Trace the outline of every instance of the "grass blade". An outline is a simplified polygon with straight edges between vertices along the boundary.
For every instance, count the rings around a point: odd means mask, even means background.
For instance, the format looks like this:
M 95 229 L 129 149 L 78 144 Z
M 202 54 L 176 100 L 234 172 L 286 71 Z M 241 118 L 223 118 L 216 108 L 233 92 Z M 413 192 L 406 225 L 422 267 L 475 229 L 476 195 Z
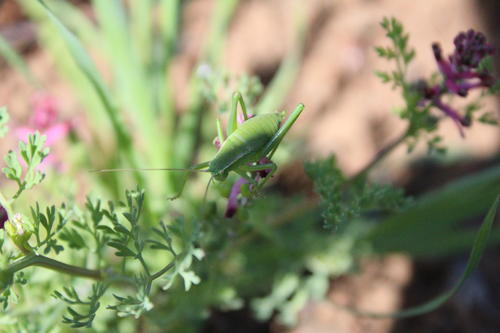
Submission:
M 112 74 L 113 83 L 112 92 L 122 111 L 128 113 L 133 122 L 131 126 L 135 129 L 134 142 L 137 142 L 136 147 L 140 146 L 142 150 L 140 163 L 147 166 L 170 167 L 165 161 L 165 150 L 162 142 L 157 139 L 163 136 L 155 108 L 152 80 L 149 76 L 149 64 L 142 61 L 140 56 L 141 52 L 150 53 L 137 46 L 138 41 L 132 28 L 140 23 L 133 20 L 142 15 L 138 13 L 131 14 L 129 10 L 135 10 L 137 6 L 150 7 L 145 5 L 148 0 L 142 0 L 136 4 L 129 8 L 120 0 L 92 0 L 93 6 L 103 39 L 103 47 L 106 52 Z M 152 174 L 148 176 L 149 182 L 155 192 L 165 188 L 164 179 L 161 174 Z M 153 15 L 147 8 L 140 10 L 146 16 Z
M 38 88 L 41 86 L 39 82 L 35 77 L 31 71 L 22 57 L 18 53 L 15 49 L 13 49 L 7 40 L 0 34 L 0 54 L 11 67 L 15 69 L 22 74 L 27 81 Z
M 496 196 L 500 187 L 500 166 L 496 166 L 451 183 L 418 199 L 417 203 L 406 210 L 383 221 L 372 229 L 365 239 L 377 254 L 382 254 L 392 252 L 404 252 L 414 256 L 440 256 L 444 253 L 448 254 L 452 251 L 458 251 L 458 241 L 462 242 L 462 250 L 469 247 L 471 243 L 465 244 L 462 231 L 457 230 L 457 222 L 478 216 L 487 210 L 489 204 Z M 447 239 L 449 235 L 459 237 L 448 248 L 448 243 L 442 240 Z M 462 236 L 458 236 L 458 232 L 462 232 Z
M 497 215 L 498 207 L 500 203 L 500 195 L 497 195 L 496 199 L 486 215 L 476 236 L 464 273 L 453 287 L 439 296 L 424 304 L 403 310 L 391 313 L 378 313 L 365 311 L 351 307 L 336 304 L 334 305 L 357 315 L 375 318 L 403 318 L 421 315 L 433 311 L 448 301 L 451 297 L 457 293 L 467 279 L 478 265 L 481 258 L 486 247 L 489 236 L 494 222 Z
M 66 27 L 55 15 L 43 0 L 38 0 L 45 10 L 46 14 L 56 27 L 65 41 L 70 52 L 73 58 L 92 85 L 96 91 L 113 125 L 113 127 L 121 143 L 126 145 L 130 143 L 130 139 L 117 118 L 117 110 L 108 93 L 106 88 L 102 82 L 95 66 L 89 55 L 74 34 L 66 28 Z
M 142 64 L 146 66 L 149 64 L 151 58 L 153 45 L 153 37 L 154 35 L 152 18 L 153 8 L 153 4 L 152 0 L 144 0 L 140 1 L 129 1 L 130 11 L 130 27 L 132 36 L 131 40 L 135 43 L 134 47 L 137 51 Z
M 141 160 L 137 155 L 133 148 L 131 139 L 124 127 L 118 116 L 118 111 L 114 102 L 111 98 L 106 87 L 103 83 L 95 65 L 83 46 L 77 38 L 57 17 L 46 4 L 43 0 L 37 0 L 43 8 L 50 21 L 54 24 L 64 40 L 75 62 L 84 74 L 95 90 L 111 122 L 120 152 L 123 153 L 129 165 L 134 169 L 140 169 L 139 161 Z M 139 171 L 133 171 L 134 177 L 139 187 L 146 188 L 152 188 L 146 185 L 146 181 Z M 145 215 L 151 222 L 152 210 L 147 202 L 145 210 Z
M 204 103 L 200 88 L 201 83 L 195 71 L 192 75 L 189 88 L 190 104 L 187 111 L 180 121 L 176 141 L 176 151 L 175 149 L 176 162 L 175 167 L 184 168 L 191 164 L 195 153 L 198 135 L 201 119 L 204 115 Z M 224 43 L 227 30 L 234 12 L 239 1 L 234 0 L 219 0 L 215 2 L 215 7 L 211 25 L 210 33 L 204 48 L 202 60 L 207 62 L 217 70 L 220 65 L 220 54 Z

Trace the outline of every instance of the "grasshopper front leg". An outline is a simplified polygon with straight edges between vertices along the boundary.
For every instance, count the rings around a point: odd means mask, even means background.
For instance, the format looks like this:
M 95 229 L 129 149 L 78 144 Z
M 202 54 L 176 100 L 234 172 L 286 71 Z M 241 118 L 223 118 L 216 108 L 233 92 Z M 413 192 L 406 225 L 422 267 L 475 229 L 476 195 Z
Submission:
M 241 93 L 237 92 L 234 92 L 232 98 L 231 108 L 229 118 L 227 129 L 227 136 L 231 135 L 236 129 L 237 127 L 237 114 L 238 102 L 241 106 L 241 108 L 245 122 L 248 118 L 247 109 Z
M 269 163 L 253 165 L 248 165 L 240 167 L 239 170 L 240 171 L 244 173 L 247 172 L 256 172 L 260 171 L 271 170 L 268 175 L 265 176 L 259 184 L 256 180 L 251 177 L 246 176 L 245 178 L 249 180 L 255 187 L 255 192 L 258 193 L 262 187 L 266 184 L 268 180 L 272 178 L 277 170 L 277 166 L 274 162 L 270 161 Z

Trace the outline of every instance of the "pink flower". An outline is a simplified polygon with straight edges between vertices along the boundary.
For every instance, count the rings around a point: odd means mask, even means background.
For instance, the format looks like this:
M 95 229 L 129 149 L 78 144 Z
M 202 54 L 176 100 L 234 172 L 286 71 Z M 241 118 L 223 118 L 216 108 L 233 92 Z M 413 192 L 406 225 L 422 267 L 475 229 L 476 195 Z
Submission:
M 34 111 L 32 116 L 30 120 L 30 123 L 37 128 L 42 129 L 49 127 L 56 122 L 57 118 L 57 103 L 54 97 L 44 94 L 39 94 L 34 97 Z
M 59 111 L 56 99 L 54 97 L 47 94 L 40 94 L 34 97 L 33 113 L 28 121 L 28 125 L 18 127 L 15 131 L 17 138 L 27 142 L 29 134 L 31 134 L 37 131 L 46 136 L 46 146 L 53 146 L 66 137 L 72 127 L 68 121 L 58 121 L 58 115 Z M 49 165 L 57 167 L 62 166 L 57 156 L 50 153 L 40 166 L 43 169 Z

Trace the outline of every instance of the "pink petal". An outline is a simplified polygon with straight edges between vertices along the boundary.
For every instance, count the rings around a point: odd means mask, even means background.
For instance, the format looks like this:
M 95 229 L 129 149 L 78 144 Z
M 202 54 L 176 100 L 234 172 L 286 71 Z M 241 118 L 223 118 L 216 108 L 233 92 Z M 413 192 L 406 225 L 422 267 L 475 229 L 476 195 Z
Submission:
M 43 134 L 47 137 L 46 141 L 46 145 L 50 146 L 51 145 L 56 142 L 64 138 L 68 133 L 70 129 L 70 127 L 68 123 L 58 123 L 48 128 Z
M 42 130 L 50 126 L 57 120 L 58 109 L 55 97 L 45 94 L 40 94 L 34 97 L 34 110 L 30 122 L 35 128 Z
M 21 126 L 14 130 L 15 136 L 20 140 L 27 142 L 29 134 L 36 132 L 36 130 L 32 128 L 28 127 Z

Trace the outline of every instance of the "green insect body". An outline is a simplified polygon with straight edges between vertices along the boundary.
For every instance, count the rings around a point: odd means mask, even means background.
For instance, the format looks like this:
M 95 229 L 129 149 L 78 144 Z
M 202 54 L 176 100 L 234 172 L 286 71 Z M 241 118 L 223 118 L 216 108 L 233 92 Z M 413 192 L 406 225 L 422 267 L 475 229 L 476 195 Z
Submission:
M 278 130 L 282 118 L 280 114 L 273 113 L 256 116 L 247 120 L 243 123 L 232 133 L 228 137 L 223 143 L 220 149 L 215 156 L 209 163 L 208 170 L 216 180 L 222 180 L 226 178 L 229 171 L 242 165 L 260 160 L 264 156 L 268 153 L 263 150 Z
M 274 153 L 283 138 L 304 109 L 304 105 L 299 104 L 284 123 L 280 126 L 283 117 L 282 113 L 271 113 L 259 115 L 251 118 L 248 117 L 245 104 L 240 93 L 235 92 L 232 99 L 232 103 L 227 126 L 227 138 L 225 139 L 219 120 L 217 124 L 218 139 L 221 145 L 219 150 L 211 161 L 204 162 L 187 169 L 162 168 L 158 169 L 139 169 L 146 170 L 184 171 L 193 172 L 209 172 L 214 180 L 224 181 L 230 172 L 234 171 L 254 185 L 254 190 L 258 191 L 273 175 L 278 167 L 271 160 Z M 255 172 L 268 170 L 269 174 L 257 183 L 253 176 Z M 239 103 L 245 121 L 238 125 L 237 120 L 237 109 Z M 135 169 L 103 169 L 98 172 L 130 171 Z M 267 156 L 268 163 L 258 163 Z M 178 194 L 172 200 L 181 195 L 185 181 Z

